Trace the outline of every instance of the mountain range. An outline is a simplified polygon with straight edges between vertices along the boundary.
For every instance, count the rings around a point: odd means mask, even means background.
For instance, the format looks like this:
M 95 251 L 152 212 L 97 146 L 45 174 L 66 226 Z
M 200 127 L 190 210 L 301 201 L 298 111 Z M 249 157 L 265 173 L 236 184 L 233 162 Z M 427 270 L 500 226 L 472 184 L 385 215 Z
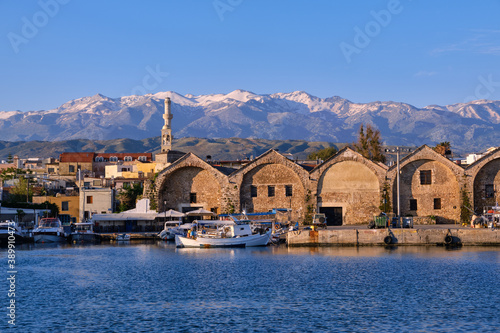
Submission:
M 390 101 L 386 102 L 355 103 L 340 97 L 320 98 L 301 91 L 288 93 L 258 94 L 242 90 L 236 90 L 228 94 L 182 95 L 172 91 L 140 96 L 136 95 L 112 98 L 99 94 L 70 101 L 55 109 L 35 111 L 0 111 L 0 140 L 11 141 L 54 141 L 84 139 L 95 140 L 110 140 L 120 138 L 139 140 L 159 136 L 163 125 L 164 98 L 171 97 L 173 118 L 172 127 L 175 138 L 189 137 L 206 138 L 238 138 L 278 140 L 298 140 L 332 142 L 356 142 L 360 124 L 371 124 L 380 130 L 383 141 L 387 145 L 419 146 L 423 144 L 433 145 L 447 140 L 455 151 L 481 151 L 500 143 L 500 101 L 480 100 L 443 106 L 435 105 L 420 108 L 404 103 Z

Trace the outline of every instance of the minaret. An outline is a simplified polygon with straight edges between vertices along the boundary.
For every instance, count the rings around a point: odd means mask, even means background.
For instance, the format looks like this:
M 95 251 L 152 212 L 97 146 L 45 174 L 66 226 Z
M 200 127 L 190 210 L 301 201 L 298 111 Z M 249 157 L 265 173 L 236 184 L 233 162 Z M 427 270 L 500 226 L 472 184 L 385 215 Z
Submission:
M 163 117 L 165 122 L 161 133 L 162 134 L 161 151 L 163 153 L 165 153 L 171 150 L 172 146 L 172 139 L 173 139 L 171 127 L 171 121 L 173 117 L 172 113 L 171 112 L 171 101 L 169 97 L 166 97 L 164 102 L 165 110 Z

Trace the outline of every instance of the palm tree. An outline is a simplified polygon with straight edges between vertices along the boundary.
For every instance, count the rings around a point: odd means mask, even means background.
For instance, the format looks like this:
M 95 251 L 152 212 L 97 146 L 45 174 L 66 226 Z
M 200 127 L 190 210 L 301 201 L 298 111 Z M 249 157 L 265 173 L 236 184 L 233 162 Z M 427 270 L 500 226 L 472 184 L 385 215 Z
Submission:
M 438 144 L 434 147 L 434 150 L 438 153 L 444 156 L 447 155 L 451 154 L 451 146 L 450 142 L 449 142 L 445 141 L 447 142 L 442 142 Z

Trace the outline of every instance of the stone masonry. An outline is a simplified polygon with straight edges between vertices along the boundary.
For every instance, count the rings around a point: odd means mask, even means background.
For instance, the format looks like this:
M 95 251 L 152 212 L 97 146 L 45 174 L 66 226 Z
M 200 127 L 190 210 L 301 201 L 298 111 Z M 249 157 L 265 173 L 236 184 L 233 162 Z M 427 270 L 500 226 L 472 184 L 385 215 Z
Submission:
M 275 208 L 292 208 L 292 221 L 304 222 L 313 213 L 321 210 L 330 213 L 333 209 L 341 224 L 358 224 L 367 223 L 379 214 L 385 184 L 390 191 L 392 211 L 396 212 L 396 190 L 397 168 L 372 162 L 349 148 L 345 148 L 310 172 L 272 149 L 238 170 L 230 170 L 210 165 L 192 153 L 188 153 L 159 173 L 155 185 L 159 210 L 172 208 L 178 210 L 195 207 L 199 207 L 219 213 L 265 212 Z M 425 144 L 400 161 L 401 179 L 400 183 L 401 201 L 401 216 L 412 215 L 416 220 L 444 222 L 460 221 L 461 191 L 464 187 L 470 191 L 470 199 L 476 209 L 499 200 L 500 174 L 500 149 L 495 150 L 465 169 L 437 153 Z M 492 189 L 491 196 L 484 199 L 485 192 Z

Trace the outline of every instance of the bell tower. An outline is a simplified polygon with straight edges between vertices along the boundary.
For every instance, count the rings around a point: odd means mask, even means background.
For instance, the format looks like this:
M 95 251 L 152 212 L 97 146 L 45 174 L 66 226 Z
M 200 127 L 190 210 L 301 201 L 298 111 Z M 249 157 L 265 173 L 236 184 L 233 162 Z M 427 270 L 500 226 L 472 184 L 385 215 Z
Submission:
M 164 104 L 164 112 L 163 116 L 164 120 L 164 125 L 161 132 L 162 137 L 161 146 L 161 152 L 166 153 L 172 149 L 172 141 L 173 137 L 172 136 L 171 121 L 173 117 L 171 110 L 171 101 L 169 97 L 166 97 Z

